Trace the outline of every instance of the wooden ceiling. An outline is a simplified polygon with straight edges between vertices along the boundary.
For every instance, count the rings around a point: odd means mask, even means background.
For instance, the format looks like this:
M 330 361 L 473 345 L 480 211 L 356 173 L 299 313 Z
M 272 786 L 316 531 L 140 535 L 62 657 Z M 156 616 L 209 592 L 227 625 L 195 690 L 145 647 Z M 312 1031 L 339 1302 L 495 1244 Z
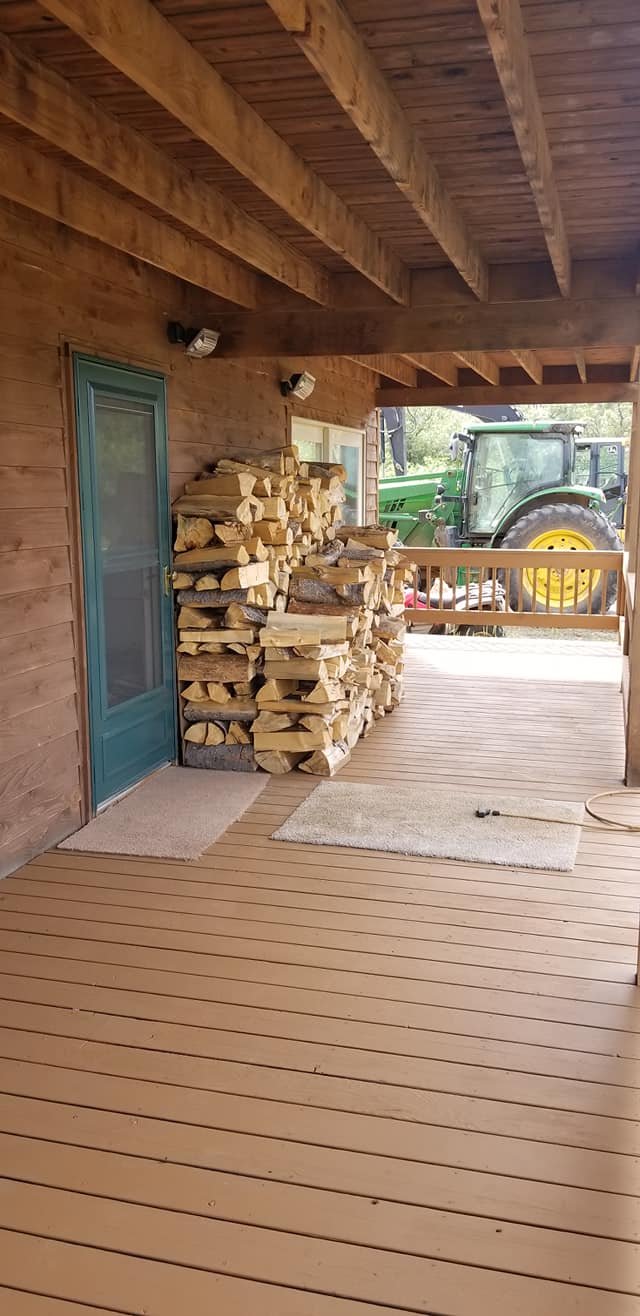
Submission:
M 630 0 L 379 0 L 200 0 L 0 0 L 0 193 L 161 267 L 203 288 L 203 313 L 217 314 L 229 354 L 242 339 L 264 354 L 291 341 L 276 325 L 287 311 L 313 326 L 299 350 L 359 356 L 384 378 L 434 400 L 471 388 L 517 402 L 517 387 L 566 387 L 568 401 L 614 390 L 625 397 L 638 372 L 638 214 L 640 193 L 640 12 Z M 487 302 L 508 305 L 503 334 L 479 335 L 473 310 Z M 348 310 L 377 311 L 376 335 L 345 335 Z M 547 319 L 527 314 L 527 303 L 545 299 Z M 618 298 L 625 331 L 611 333 Z

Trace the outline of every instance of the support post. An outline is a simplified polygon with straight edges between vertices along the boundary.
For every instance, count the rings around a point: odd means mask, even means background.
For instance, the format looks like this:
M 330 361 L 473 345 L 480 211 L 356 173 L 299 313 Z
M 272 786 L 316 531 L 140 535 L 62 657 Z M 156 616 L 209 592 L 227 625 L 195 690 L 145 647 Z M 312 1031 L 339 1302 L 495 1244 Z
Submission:
M 632 413 L 629 471 L 625 525 L 625 556 L 627 567 L 626 613 L 625 617 L 623 695 L 625 706 L 626 760 L 625 767 L 625 784 L 630 787 L 640 787 L 640 619 L 638 585 L 640 568 L 640 405 L 634 402 Z

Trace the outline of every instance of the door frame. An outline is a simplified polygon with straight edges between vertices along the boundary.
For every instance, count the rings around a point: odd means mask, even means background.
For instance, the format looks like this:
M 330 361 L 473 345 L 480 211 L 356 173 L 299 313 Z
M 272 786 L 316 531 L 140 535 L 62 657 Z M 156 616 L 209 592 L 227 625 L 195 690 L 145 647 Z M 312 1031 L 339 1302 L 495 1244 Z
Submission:
M 166 503 L 158 499 L 159 524 L 164 528 L 166 557 L 169 564 L 172 560 L 172 530 L 168 452 L 167 380 L 164 371 L 149 363 L 144 365 L 111 357 L 107 351 L 99 354 L 77 343 L 61 340 L 61 352 L 65 359 L 63 407 L 67 450 L 67 472 L 70 483 L 69 502 L 71 550 L 74 569 L 72 573 L 72 604 L 74 619 L 77 677 L 81 796 L 80 803 L 81 822 L 86 823 L 97 811 L 95 795 L 91 721 L 91 701 L 88 628 L 90 611 L 87 607 L 87 578 L 85 568 L 85 540 L 83 528 L 86 511 L 86 496 L 81 478 L 80 427 L 80 401 L 77 370 L 78 363 L 115 370 L 138 377 L 145 376 L 161 384 L 164 441 L 158 448 L 158 467 L 167 492 Z M 175 631 L 172 627 L 170 644 L 166 653 L 174 689 L 176 668 Z M 178 743 L 177 709 L 174 700 L 172 721 L 173 729 L 173 746 L 171 762 L 177 761 Z

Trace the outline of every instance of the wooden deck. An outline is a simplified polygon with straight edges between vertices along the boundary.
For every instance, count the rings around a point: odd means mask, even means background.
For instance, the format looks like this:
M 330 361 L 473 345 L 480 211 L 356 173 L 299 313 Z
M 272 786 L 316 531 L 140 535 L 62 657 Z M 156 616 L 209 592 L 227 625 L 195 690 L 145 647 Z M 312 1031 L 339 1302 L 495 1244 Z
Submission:
M 469 1316 L 637 1316 L 640 1311 L 640 1010 L 634 979 L 638 914 L 640 838 L 585 831 L 576 872 L 563 876 L 273 842 L 268 835 L 315 783 L 297 775 L 273 781 L 247 815 L 196 865 L 47 854 L 0 887 L 1 996 L 0 1127 L 2 1245 L 0 1307 L 9 1316 L 81 1316 L 98 1311 L 176 1316 L 375 1316 L 392 1311 Z M 345 775 L 358 780 L 493 784 L 518 791 L 576 798 L 620 781 L 623 749 L 616 658 L 572 656 L 565 643 L 531 660 L 520 643 L 416 641 L 412 645 L 408 700 L 357 752 Z

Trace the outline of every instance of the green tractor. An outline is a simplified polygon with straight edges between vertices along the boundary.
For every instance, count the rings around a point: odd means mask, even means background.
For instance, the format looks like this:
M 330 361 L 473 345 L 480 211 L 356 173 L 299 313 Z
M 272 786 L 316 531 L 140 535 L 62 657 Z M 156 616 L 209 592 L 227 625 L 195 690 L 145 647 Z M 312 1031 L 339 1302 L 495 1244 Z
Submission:
M 411 547 L 465 546 L 539 550 L 619 550 L 622 544 L 607 512 L 619 511 L 619 500 L 608 502 L 606 492 L 596 484 L 576 483 L 577 460 L 589 442 L 582 438 L 583 427 L 573 422 L 509 422 L 476 424 L 452 438 L 450 466 L 434 473 L 406 475 L 380 481 L 380 521 L 396 529 L 399 540 Z M 560 611 L 558 576 L 553 572 L 549 594 L 545 571 L 537 573 L 535 599 L 532 573 L 523 572 L 522 597 L 526 610 L 544 607 L 549 596 L 554 611 Z M 586 571 L 564 591 L 562 603 L 565 610 L 575 611 L 574 591 L 577 587 L 578 611 L 601 608 L 604 582 L 595 578 L 590 589 Z M 622 444 L 608 444 L 622 453 L 620 492 L 624 505 L 624 467 Z M 520 586 L 512 572 L 513 602 Z M 615 577 L 609 577 L 611 589 L 615 588 Z

